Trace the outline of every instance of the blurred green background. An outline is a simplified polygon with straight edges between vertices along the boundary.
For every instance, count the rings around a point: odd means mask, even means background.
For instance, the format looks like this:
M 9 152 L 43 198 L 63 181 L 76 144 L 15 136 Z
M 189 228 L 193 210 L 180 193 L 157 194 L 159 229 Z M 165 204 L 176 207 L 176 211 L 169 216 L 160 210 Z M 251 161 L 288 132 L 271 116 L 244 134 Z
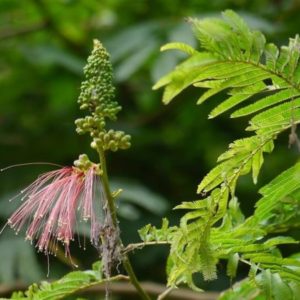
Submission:
M 119 213 L 124 243 L 138 241 L 137 229 L 150 222 L 159 226 L 162 216 L 168 216 L 172 224 L 176 224 L 180 215 L 170 209 L 180 202 L 197 199 L 196 186 L 208 170 L 215 165 L 217 156 L 225 150 L 229 142 L 242 136 L 247 123 L 246 119 L 228 121 L 228 115 L 213 121 L 207 121 L 207 115 L 217 98 L 199 107 L 194 104 L 201 90 L 188 89 L 167 107 L 161 103 L 161 91 L 152 91 L 151 87 L 158 78 L 172 69 L 183 58 L 179 52 L 158 53 L 160 46 L 169 41 L 183 41 L 193 46 L 198 46 L 184 17 L 219 16 L 221 11 L 228 8 L 234 9 L 243 16 L 250 25 L 264 32 L 268 39 L 280 44 L 287 43 L 287 39 L 300 31 L 300 1 L 284 0 L 184 0 L 140 0 L 136 1 L 114 0 L 0 0 L 0 167 L 13 164 L 42 161 L 69 165 L 82 153 L 88 153 L 93 160 L 98 159 L 89 148 L 89 138 L 75 134 L 74 120 L 81 115 L 76 103 L 83 74 L 82 68 L 91 49 L 93 37 L 100 39 L 110 52 L 115 74 L 117 97 L 123 108 L 114 127 L 132 134 L 132 146 L 130 150 L 108 155 L 109 170 L 114 188 L 124 189 L 119 201 Z M 0 237 L 0 288 L 30 283 L 45 278 L 47 273 L 47 257 L 34 253 L 34 248 L 23 241 L 23 237 L 16 236 L 7 228 Z M 7 201 L 16 193 L 35 179 L 39 173 L 49 171 L 52 167 L 32 165 L 8 170 L 0 174 L 0 220 L 2 225 L 13 210 L 19 205 L 19 201 Z M 132 259 L 141 280 L 165 282 L 165 261 L 168 249 L 164 246 L 137 251 Z M 267 158 L 259 186 L 267 182 L 276 174 L 297 160 L 299 154 L 296 149 L 287 150 L 287 136 L 282 136 L 278 142 L 278 146 L 273 155 Z M 238 193 L 243 211 L 249 215 L 258 196 L 250 178 L 246 177 L 240 180 Z M 86 268 L 97 259 L 97 252 L 91 248 L 83 251 L 75 246 L 73 253 L 82 268 Z M 62 258 L 50 258 L 50 278 L 56 278 L 72 269 Z M 220 280 L 201 286 L 213 290 L 221 290 L 229 285 L 221 266 Z

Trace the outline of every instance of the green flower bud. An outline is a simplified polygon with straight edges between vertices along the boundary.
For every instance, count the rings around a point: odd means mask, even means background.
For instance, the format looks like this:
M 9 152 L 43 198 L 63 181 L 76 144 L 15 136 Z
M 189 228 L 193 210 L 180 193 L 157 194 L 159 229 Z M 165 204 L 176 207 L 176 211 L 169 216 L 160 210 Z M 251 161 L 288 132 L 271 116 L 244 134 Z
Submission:
M 113 151 L 114 152 L 118 150 L 118 147 L 115 141 L 110 141 L 108 145 L 109 149 Z
M 91 143 L 91 148 L 96 149 L 97 149 L 97 144 L 94 139 Z

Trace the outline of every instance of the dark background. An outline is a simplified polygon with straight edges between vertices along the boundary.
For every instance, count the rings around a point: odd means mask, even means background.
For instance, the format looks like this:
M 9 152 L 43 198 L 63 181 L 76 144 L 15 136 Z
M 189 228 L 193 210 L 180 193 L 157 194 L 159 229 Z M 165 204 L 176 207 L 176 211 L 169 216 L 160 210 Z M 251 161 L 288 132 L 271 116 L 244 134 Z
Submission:
M 160 46 L 169 41 L 183 41 L 197 47 L 197 43 L 184 17 L 219 16 L 222 10 L 230 8 L 241 14 L 251 26 L 264 32 L 268 40 L 280 45 L 285 43 L 300 30 L 300 1 L 260 0 L 249 1 L 245 0 L 144 0 L 136 1 L 114 0 L 0 0 L 0 167 L 27 162 L 52 162 L 70 166 L 80 153 L 88 153 L 96 162 L 97 158 L 89 146 L 89 138 L 75 134 L 74 120 L 81 115 L 76 102 L 82 77 L 82 68 L 91 49 L 93 37 L 100 39 L 110 52 L 115 74 L 118 100 L 123 108 L 117 123 L 111 125 L 116 128 L 132 134 L 132 147 L 126 151 L 109 154 L 108 165 L 113 187 L 125 190 L 119 202 L 122 235 L 125 243 L 138 241 L 137 229 L 148 223 L 159 225 L 163 216 L 168 216 L 172 224 L 177 224 L 180 215 L 170 209 L 182 201 L 197 200 L 196 188 L 202 177 L 215 165 L 217 156 L 226 149 L 228 143 L 244 135 L 247 119 L 228 120 L 228 114 L 213 121 L 207 120 L 207 114 L 223 95 L 214 98 L 201 106 L 196 106 L 195 102 L 202 91 L 189 89 L 180 95 L 167 107 L 161 103 L 161 91 L 152 91 L 151 87 L 158 78 L 172 69 L 183 56 L 175 51 L 159 53 Z M 0 237 L 0 288 L 45 279 L 47 272 L 47 260 L 45 256 L 35 253 L 33 247 L 20 236 L 15 236 L 11 229 L 6 229 Z M 254 187 L 249 176 L 240 180 L 238 194 L 244 213 L 249 216 L 258 197 L 256 189 L 299 158 L 296 149 L 288 149 L 287 135 L 278 139 L 278 146 L 271 156 L 267 156 L 258 187 Z M 7 201 L 16 193 L 34 180 L 39 173 L 50 171 L 52 167 L 32 165 L 8 170 L 0 174 L 0 221 L 3 225 L 7 217 L 19 205 L 19 201 Z M 165 261 L 168 249 L 164 247 L 154 247 L 136 252 L 132 260 L 140 279 L 165 283 Z M 97 252 L 90 247 L 86 251 L 78 250 L 75 244 L 73 251 L 82 268 L 88 268 L 97 258 Z M 61 256 L 58 260 L 50 257 L 50 279 L 56 278 L 72 269 Z M 202 287 L 214 290 L 222 290 L 230 284 L 221 265 L 219 281 L 211 283 L 200 283 Z

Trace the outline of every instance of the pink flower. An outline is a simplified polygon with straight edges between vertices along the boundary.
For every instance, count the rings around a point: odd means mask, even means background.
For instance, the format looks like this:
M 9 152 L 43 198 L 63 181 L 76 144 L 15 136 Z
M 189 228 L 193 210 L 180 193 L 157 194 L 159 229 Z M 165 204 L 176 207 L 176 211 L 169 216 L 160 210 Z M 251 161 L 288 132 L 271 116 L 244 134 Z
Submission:
M 59 242 L 64 243 L 66 255 L 70 256 L 69 241 L 73 241 L 78 221 L 90 221 L 90 236 L 91 242 L 96 248 L 99 244 L 99 237 L 101 229 L 101 213 L 103 206 L 106 202 L 104 193 L 102 189 L 102 184 L 97 165 L 93 164 L 85 171 L 75 167 L 66 167 L 43 174 L 29 186 L 25 190 L 21 191 L 23 204 L 16 210 L 8 220 L 7 224 L 18 233 L 22 228 L 26 227 L 26 240 L 35 241 L 37 249 L 47 254 L 55 254 L 56 250 L 56 244 Z M 95 200 L 96 196 L 100 191 L 100 198 Z

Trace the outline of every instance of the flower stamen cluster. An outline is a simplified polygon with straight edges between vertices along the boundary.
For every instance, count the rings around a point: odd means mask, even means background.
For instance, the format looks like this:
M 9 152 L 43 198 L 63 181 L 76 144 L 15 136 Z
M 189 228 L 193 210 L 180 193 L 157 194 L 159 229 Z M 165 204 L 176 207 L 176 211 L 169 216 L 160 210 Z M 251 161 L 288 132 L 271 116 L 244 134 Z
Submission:
M 75 230 L 79 222 L 85 222 L 90 221 L 90 238 L 91 244 L 98 248 L 99 246 L 99 236 L 101 232 L 103 211 L 107 201 L 103 192 L 101 177 L 101 171 L 99 165 L 92 163 L 86 155 L 81 155 L 78 160 L 74 162 L 75 167 L 65 167 L 61 169 L 45 173 L 40 176 L 34 182 L 21 192 L 23 204 L 18 208 L 8 220 L 7 224 L 18 233 L 22 229 L 27 226 L 26 233 L 26 239 L 32 242 L 36 239 L 36 246 L 38 250 L 47 254 L 55 254 L 57 250 L 57 243 L 60 242 L 64 245 L 66 255 L 70 257 L 70 242 L 74 240 Z M 101 205 L 99 213 L 99 205 L 95 205 L 100 200 L 96 196 L 100 198 Z

